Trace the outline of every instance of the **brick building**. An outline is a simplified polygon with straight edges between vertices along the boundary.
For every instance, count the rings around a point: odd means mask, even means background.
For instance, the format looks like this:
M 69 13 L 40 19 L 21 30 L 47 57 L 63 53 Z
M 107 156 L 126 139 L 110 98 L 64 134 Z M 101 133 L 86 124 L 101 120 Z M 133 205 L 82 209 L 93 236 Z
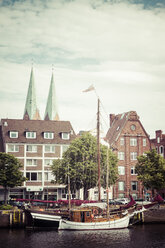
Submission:
M 126 113 L 115 115 L 110 113 L 110 127 L 107 133 L 106 138 L 109 144 L 111 149 L 115 152 L 119 159 L 118 166 L 119 179 L 113 188 L 113 192 L 114 198 L 128 197 L 130 193 L 134 198 L 143 198 L 143 191 L 141 183 L 137 180 L 137 176 L 135 170 L 135 166 L 137 162 L 137 156 L 142 155 L 145 151 L 149 151 L 151 149 L 149 137 L 139 119 L 139 117 L 135 111 L 131 111 Z
M 153 139 L 151 139 L 151 143 L 152 149 L 156 149 L 157 153 L 160 154 L 165 160 L 165 134 L 163 134 L 162 130 L 159 130 L 155 131 L 155 138 Z M 164 198 L 162 199 L 165 199 L 165 189 L 163 189 L 159 191 L 160 195 Z
M 165 134 L 162 134 L 164 133 L 160 130 L 156 130 L 158 131 L 155 131 L 155 136 L 157 136 L 153 139 L 151 139 L 151 144 L 153 149 L 156 149 L 157 153 L 161 155 L 161 156 L 165 158 Z
M 69 121 L 60 121 L 59 118 L 56 99 L 54 79 L 52 74 L 51 80 L 44 118 L 42 121 L 37 107 L 33 69 L 32 67 L 30 78 L 23 119 L 1 119 L 0 128 L 0 152 L 4 152 L 12 154 L 20 160 L 23 164 L 22 171 L 23 175 L 29 179 L 24 183 L 22 187 L 18 187 L 13 189 L 9 189 L 8 198 L 18 198 L 54 200 L 59 199 L 67 199 L 67 195 L 65 185 L 55 185 L 51 183 L 51 180 L 55 178 L 52 175 L 50 166 L 54 159 L 62 158 L 62 153 L 67 149 L 71 142 L 76 136 L 74 131 Z M 0 186 L 0 200 L 3 200 L 3 188 Z

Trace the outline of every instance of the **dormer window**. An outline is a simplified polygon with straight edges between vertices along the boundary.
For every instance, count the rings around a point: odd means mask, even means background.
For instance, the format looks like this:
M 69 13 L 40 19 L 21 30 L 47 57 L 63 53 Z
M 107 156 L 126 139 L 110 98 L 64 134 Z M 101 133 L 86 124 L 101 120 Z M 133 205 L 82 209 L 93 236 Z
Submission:
M 10 138 L 18 138 L 18 132 L 16 131 L 10 131 Z
M 44 132 L 44 139 L 53 139 L 54 137 L 54 133 L 52 132 Z
M 26 132 L 26 138 L 31 139 L 35 139 L 36 137 L 36 132 Z
M 67 140 L 69 140 L 70 136 L 70 133 L 64 132 L 62 134 L 62 139 Z

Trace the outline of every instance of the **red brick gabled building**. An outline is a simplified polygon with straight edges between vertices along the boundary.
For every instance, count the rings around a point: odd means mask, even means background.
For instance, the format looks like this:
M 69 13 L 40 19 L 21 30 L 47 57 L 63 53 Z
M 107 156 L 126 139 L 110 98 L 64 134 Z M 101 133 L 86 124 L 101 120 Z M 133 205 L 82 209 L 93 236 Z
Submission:
M 64 185 L 55 185 L 51 183 L 51 180 L 54 179 L 51 172 L 51 165 L 54 159 L 62 158 L 62 153 L 69 147 L 70 143 L 76 136 L 74 131 L 69 121 L 36 120 L 2 119 L 0 127 L 0 152 L 5 152 L 13 155 L 19 159 L 23 165 L 22 172 L 28 179 L 23 185 L 22 187 L 18 187 L 13 189 L 10 189 L 8 193 L 9 198 L 18 198 L 54 200 L 67 198 L 65 187 Z M 3 200 L 3 188 L 0 191 L 0 199 Z
M 119 178 L 117 182 L 114 186 L 114 190 L 113 192 L 114 198 L 128 197 L 130 193 L 134 198 L 142 198 L 143 192 L 142 186 L 140 182 L 138 182 L 137 177 L 135 170 L 135 166 L 137 162 L 137 156 L 141 155 L 145 152 L 150 150 L 151 146 L 150 145 L 150 141 L 149 137 L 139 119 L 139 117 L 135 111 L 131 111 L 126 113 L 115 115 L 110 113 L 110 127 L 107 133 L 106 138 L 112 150 L 115 152 L 119 159 L 118 164 L 118 168 Z
M 153 139 L 151 139 L 151 144 L 153 149 L 156 149 L 157 153 L 161 155 L 161 156 L 165 158 L 165 134 L 163 134 L 162 130 L 159 130 L 155 131 L 155 136 L 157 136 Z

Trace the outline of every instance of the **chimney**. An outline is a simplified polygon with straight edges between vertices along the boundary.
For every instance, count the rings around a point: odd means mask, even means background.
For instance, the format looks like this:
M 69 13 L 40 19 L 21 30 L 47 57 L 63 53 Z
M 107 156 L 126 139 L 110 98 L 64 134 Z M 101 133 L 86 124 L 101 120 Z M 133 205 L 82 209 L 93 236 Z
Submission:
M 110 114 L 110 127 L 111 127 L 113 122 L 115 118 L 115 114 Z
M 158 131 L 155 131 L 156 135 L 156 139 L 158 137 L 160 137 L 160 141 L 162 138 L 162 130 L 157 130 Z

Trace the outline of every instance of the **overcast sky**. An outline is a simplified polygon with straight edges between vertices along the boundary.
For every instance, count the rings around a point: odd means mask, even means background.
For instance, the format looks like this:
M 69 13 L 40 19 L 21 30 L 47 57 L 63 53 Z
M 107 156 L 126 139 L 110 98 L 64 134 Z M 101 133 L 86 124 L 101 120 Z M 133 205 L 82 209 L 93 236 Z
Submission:
M 42 119 L 44 115 L 52 71 L 52 63 L 54 68 L 54 75 L 60 119 L 70 121 L 76 133 L 82 130 L 94 129 L 96 125 L 97 99 L 94 91 L 83 93 L 86 88 L 93 84 L 102 103 L 102 124 L 105 130 L 109 125 L 109 113 L 117 114 L 133 110 L 137 112 L 146 131 L 153 138 L 156 130 L 161 129 L 165 134 L 165 0 L 149 0 L 71 0 L 0 0 L 0 118 L 22 118 L 23 116 L 32 63 L 33 62 L 37 99 L 37 103 Z

